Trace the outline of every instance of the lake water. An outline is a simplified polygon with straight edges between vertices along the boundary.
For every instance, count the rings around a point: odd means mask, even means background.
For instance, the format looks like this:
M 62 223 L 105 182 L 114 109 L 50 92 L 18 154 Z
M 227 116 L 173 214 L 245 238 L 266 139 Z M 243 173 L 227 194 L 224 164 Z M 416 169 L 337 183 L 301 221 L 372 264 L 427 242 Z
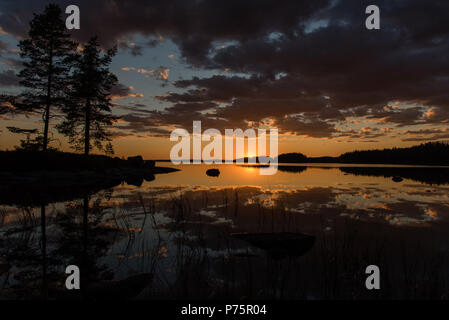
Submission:
M 368 298 L 448 298 L 449 289 L 449 168 L 435 168 L 412 166 L 317 164 L 281 165 L 274 176 L 260 176 L 258 166 L 220 165 L 180 165 L 161 162 L 156 165 L 179 168 L 178 172 L 156 175 L 155 180 L 131 185 L 126 183 L 68 202 L 52 203 L 40 208 L 5 205 L 1 208 L 0 288 L 3 297 L 34 298 L 45 292 L 46 297 L 52 298 L 52 291 L 64 286 L 64 267 L 70 264 L 79 265 L 86 275 L 83 283 L 100 283 L 104 281 L 125 279 L 136 274 L 153 273 L 153 282 L 137 296 L 146 299 L 171 298 L 281 298 L 306 299 L 339 298 L 347 299 Z M 277 256 L 267 249 L 235 237 L 234 233 L 268 233 L 293 232 L 315 236 L 314 245 L 298 255 Z M 370 291 L 365 288 L 365 268 L 370 264 L 378 265 L 381 272 L 381 290 Z M 220 177 L 209 177 L 204 172 L 211 167 L 220 169 Z

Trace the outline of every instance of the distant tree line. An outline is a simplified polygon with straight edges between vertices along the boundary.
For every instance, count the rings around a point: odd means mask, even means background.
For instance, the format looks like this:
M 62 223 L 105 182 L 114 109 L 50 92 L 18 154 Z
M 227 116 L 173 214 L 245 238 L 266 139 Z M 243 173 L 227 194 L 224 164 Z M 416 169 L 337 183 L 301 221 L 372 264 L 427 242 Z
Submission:
M 278 157 L 278 162 L 281 163 L 296 163 L 307 162 L 307 156 L 301 153 L 287 153 L 285 154 L 280 154 Z
M 348 152 L 336 157 L 325 156 L 323 157 L 308 157 L 300 152 L 292 153 L 286 153 L 278 155 L 278 163 L 347 163 L 370 164 L 396 164 L 449 165 L 449 142 L 428 142 L 416 146 L 401 148 L 393 148 L 389 149 L 356 151 Z M 249 162 L 247 158 L 243 158 L 245 163 Z
M 395 148 L 379 150 L 355 151 L 342 154 L 338 158 L 338 162 L 349 163 L 364 163 L 387 164 L 418 164 L 441 165 L 449 165 L 449 143 L 445 142 L 430 142 L 406 148 Z
M 96 37 L 92 37 L 87 43 L 81 45 L 72 40 L 66 29 L 62 16 L 62 12 L 59 6 L 54 4 L 48 4 L 42 14 L 35 14 L 30 23 L 30 27 L 27 38 L 19 42 L 20 53 L 24 67 L 18 74 L 20 81 L 20 85 L 24 87 L 24 91 L 16 96 L 1 95 L 0 100 L 0 113 L 6 113 L 11 112 L 41 114 L 43 125 L 42 130 L 7 127 L 11 133 L 26 134 L 26 139 L 22 140 L 17 149 L 21 149 L 47 152 L 50 148 L 50 128 L 55 117 L 64 117 L 55 126 L 60 133 L 68 137 L 70 143 L 73 148 L 88 155 L 94 147 L 109 154 L 113 154 L 110 136 L 108 129 L 117 118 L 112 115 L 111 89 L 117 82 L 117 77 L 108 70 L 112 58 L 116 53 L 116 47 L 108 50 L 103 54 Z
M 449 143 L 445 142 L 430 142 L 410 147 L 383 149 L 357 151 L 348 152 L 336 157 L 308 157 L 301 153 L 292 153 L 280 154 L 278 157 L 278 163 L 332 163 L 387 164 L 418 164 L 441 165 L 449 165 Z

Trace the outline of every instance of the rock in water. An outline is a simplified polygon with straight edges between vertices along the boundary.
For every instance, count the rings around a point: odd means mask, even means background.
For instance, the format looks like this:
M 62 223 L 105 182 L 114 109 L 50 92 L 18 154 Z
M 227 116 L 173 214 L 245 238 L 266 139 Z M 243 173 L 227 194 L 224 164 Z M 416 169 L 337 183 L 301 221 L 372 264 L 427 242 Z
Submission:
M 220 173 L 219 169 L 208 169 L 206 172 L 207 175 L 210 176 L 217 177 L 221 174 Z

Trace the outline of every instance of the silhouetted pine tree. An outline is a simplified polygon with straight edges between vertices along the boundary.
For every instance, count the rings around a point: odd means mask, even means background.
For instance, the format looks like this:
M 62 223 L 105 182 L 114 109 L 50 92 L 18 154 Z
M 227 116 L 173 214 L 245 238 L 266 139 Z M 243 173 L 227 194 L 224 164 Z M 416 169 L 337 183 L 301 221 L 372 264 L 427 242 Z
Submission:
M 117 77 L 110 72 L 108 68 L 112 58 L 116 53 L 116 48 L 109 49 L 105 54 L 102 54 L 96 37 L 92 37 L 86 45 L 84 45 L 81 53 L 76 59 L 72 78 L 70 103 L 63 108 L 65 115 L 65 120 L 58 126 L 58 130 L 69 138 L 69 141 L 75 149 L 80 150 L 84 149 L 84 154 L 88 155 L 93 145 L 100 150 L 105 150 L 109 153 L 113 153 L 111 144 L 102 145 L 104 141 L 110 141 L 109 133 L 107 129 L 117 118 L 111 115 L 111 89 L 117 82 Z
M 56 4 L 48 4 L 42 14 L 36 14 L 30 23 L 29 38 L 19 42 L 20 56 L 26 60 L 23 62 L 24 68 L 18 75 L 21 79 L 20 84 L 28 89 L 21 96 L 21 102 L 20 107 L 29 111 L 36 111 L 42 113 L 42 117 L 44 124 L 42 147 L 43 152 L 47 151 L 48 141 L 49 124 L 52 112 L 52 108 L 60 108 L 65 104 L 66 100 L 65 87 L 66 89 L 70 71 L 72 64 L 72 55 L 77 46 L 75 42 L 71 41 L 66 29 L 65 24 L 61 17 L 61 9 Z

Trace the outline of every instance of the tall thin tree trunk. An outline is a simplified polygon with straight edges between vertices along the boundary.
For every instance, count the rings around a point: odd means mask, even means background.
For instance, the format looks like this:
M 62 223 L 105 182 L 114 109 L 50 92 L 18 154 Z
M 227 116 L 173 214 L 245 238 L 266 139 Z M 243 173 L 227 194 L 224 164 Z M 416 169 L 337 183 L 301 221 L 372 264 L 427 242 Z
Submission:
M 44 127 L 43 148 L 43 152 L 46 152 L 48 147 L 48 141 L 49 121 L 50 117 L 51 95 L 52 75 L 53 57 L 53 53 L 51 49 L 50 53 L 49 72 L 48 76 L 47 91 L 47 102 L 45 110 L 44 123 Z
M 46 152 L 47 150 L 48 140 L 49 122 L 50 107 L 50 103 L 48 101 L 45 111 L 44 123 L 44 127 L 43 146 L 43 151 Z
M 42 298 L 45 300 L 49 299 L 48 298 L 47 277 L 47 247 L 46 226 L 46 219 L 45 204 L 41 204 L 41 235 L 42 269 Z
M 86 102 L 85 119 L 85 134 L 84 149 L 84 153 L 85 155 L 89 155 L 90 147 L 90 101 L 88 98 Z
M 88 219 L 89 201 L 89 197 L 86 193 L 83 198 L 83 244 L 81 266 L 81 291 L 83 299 L 87 299 L 87 295 L 88 277 L 89 273 L 88 268 Z

